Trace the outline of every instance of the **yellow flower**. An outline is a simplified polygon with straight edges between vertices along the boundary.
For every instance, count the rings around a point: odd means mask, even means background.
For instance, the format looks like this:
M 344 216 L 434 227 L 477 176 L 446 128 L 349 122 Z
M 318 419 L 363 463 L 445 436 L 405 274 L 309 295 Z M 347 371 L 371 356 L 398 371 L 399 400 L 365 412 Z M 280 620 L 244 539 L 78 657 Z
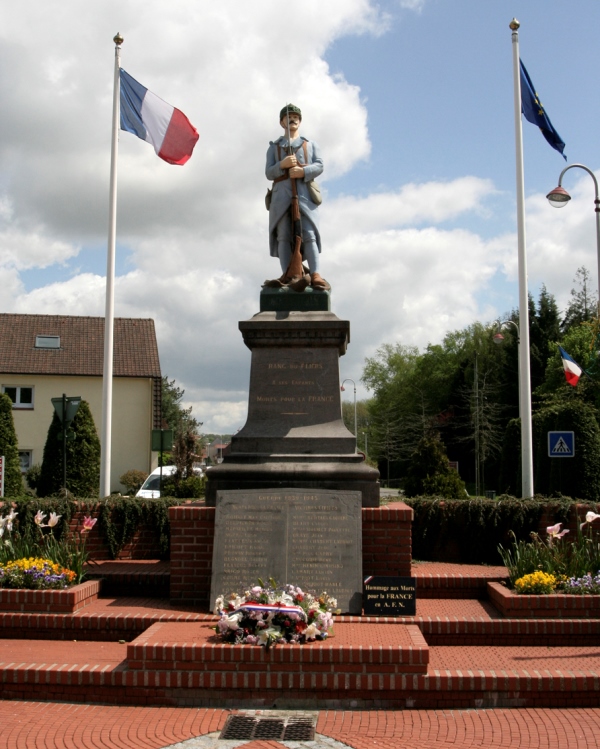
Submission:
M 554 591 L 559 581 L 554 575 L 546 573 L 540 570 L 524 576 L 516 580 L 514 586 L 517 593 L 524 594 L 548 594 Z

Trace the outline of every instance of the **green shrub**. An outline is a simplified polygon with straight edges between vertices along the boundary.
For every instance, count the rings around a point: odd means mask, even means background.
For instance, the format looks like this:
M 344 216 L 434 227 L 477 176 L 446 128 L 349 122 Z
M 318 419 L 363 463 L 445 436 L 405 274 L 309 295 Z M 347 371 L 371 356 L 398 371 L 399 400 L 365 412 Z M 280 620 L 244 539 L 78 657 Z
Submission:
M 448 459 L 440 439 L 436 436 L 426 436 L 420 440 L 410 459 L 410 464 L 404 486 L 406 497 L 413 497 L 423 495 L 430 495 L 444 497 L 451 499 L 458 499 L 466 497 L 466 490 L 465 485 L 456 471 L 449 466 Z
M 502 494 L 497 500 L 478 498 L 457 500 L 427 497 L 408 498 L 404 501 L 413 508 L 412 545 L 414 559 L 480 564 L 503 564 L 502 559 L 498 551 L 499 544 L 506 546 L 511 540 L 510 532 L 513 531 L 517 539 L 530 540 L 530 532 L 537 532 L 543 509 L 549 507 L 553 517 L 562 522 L 567 521 L 572 503 L 571 499 L 551 500 L 539 497 L 522 501 Z
M 4 456 L 4 496 L 9 497 L 17 496 L 22 493 L 23 487 L 18 450 L 18 445 L 12 411 L 13 404 L 9 396 L 3 393 L 0 397 L 0 456 Z
M 142 471 L 135 469 L 131 469 L 122 475 L 119 479 L 120 483 L 125 487 L 127 494 L 134 495 L 137 493 L 148 476 L 148 474 Z
M 172 476 L 164 481 L 162 494 L 165 496 L 175 497 L 181 499 L 197 499 L 205 496 L 205 482 L 204 478 L 197 475 L 193 475 L 181 479 L 177 483 Z
M 98 495 L 100 472 L 100 444 L 91 412 L 88 403 L 82 400 L 70 427 L 74 435 L 74 439 L 68 439 L 66 444 L 67 464 L 66 477 L 67 489 L 75 496 L 92 497 Z M 51 496 L 59 493 L 63 486 L 63 444 L 59 436 L 62 431 L 62 423 L 55 412 L 48 431 L 37 489 L 38 496 Z

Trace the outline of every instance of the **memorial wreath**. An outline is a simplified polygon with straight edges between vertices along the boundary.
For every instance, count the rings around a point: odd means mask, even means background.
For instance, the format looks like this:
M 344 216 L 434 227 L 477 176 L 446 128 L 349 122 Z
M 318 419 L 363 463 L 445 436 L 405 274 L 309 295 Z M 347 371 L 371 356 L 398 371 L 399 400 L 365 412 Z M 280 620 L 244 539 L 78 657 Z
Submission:
M 260 579 L 257 585 L 239 594 L 233 593 L 227 596 L 220 596 L 216 599 L 215 610 L 222 616 L 214 629 L 224 642 L 234 644 L 258 644 L 268 648 L 277 643 L 303 643 L 316 640 L 324 640 L 333 633 L 333 613 L 339 613 L 336 600 L 324 592 L 318 596 L 306 592 L 290 583 L 280 588 L 272 578 L 267 586 Z

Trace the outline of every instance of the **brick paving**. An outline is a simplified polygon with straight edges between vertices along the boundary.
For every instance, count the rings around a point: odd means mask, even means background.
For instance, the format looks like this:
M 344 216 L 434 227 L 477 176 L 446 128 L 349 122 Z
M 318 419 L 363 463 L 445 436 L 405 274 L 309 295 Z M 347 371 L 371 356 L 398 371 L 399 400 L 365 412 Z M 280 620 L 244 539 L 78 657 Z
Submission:
M 345 746 L 354 749 L 465 749 L 469 748 L 504 749 L 508 746 L 523 749 L 596 749 L 600 746 L 600 708 L 568 709 L 423 710 L 419 711 L 320 711 L 315 743 L 264 741 L 218 741 L 218 735 L 229 713 L 219 709 L 123 707 L 3 701 L 0 705 L 1 745 L 7 749 L 164 749 L 171 746 L 180 749 L 269 749 L 287 748 L 336 749 Z

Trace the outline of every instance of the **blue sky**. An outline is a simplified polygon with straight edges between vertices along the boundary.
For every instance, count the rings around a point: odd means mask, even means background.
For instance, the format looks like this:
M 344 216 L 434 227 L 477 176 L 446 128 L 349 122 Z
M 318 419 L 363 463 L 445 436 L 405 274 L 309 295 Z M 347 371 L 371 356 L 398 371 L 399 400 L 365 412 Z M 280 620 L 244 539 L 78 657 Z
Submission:
M 278 111 L 289 99 L 303 108 L 302 133 L 318 142 L 324 154 L 322 225 L 322 271 L 333 287 L 332 310 L 351 323 L 351 345 L 341 363 L 341 375 L 360 381 L 364 360 L 386 342 L 422 346 L 477 320 L 489 322 L 517 306 L 515 168 L 511 18 L 519 18 L 521 55 L 551 120 L 565 142 L 568 159 L 600 170 L 598 144 L 599 98 L 591 83 L 599 62 L 600 5 L 597 0 L 509 2 L 462 0 L 306 0 L 299 11 L 272 0 L 254 3 L 175 0 L 168 5 L 158 0 L 87 0 L 84 10 L 76 0 L 47 0 L 0 7 L 0 90 L 4 113 L 0 127 L 0 311 L 102 315 L 104 308 L 114 33 L 123 33 L 122 66 L 145 86 L 186 113 L 202 135 L 191 160 L 182 168 L 160 162 L 149 145 L 127 133 L 120 136 L 116 315 L 155 318 L 163 372 L 176 379 L 208 432 L 229 433 L 244 425 L 250 361 L 236 324 L 257 312 L 261 281 L 278 274 L 277 262 L 268 257 L 264 162 L 268 141 L 279 135 Z M 577 267 L 584 265 L 597 277 L 592 181 L 580 170 L 571 170 L 563 182 L 574 198 L 562 212 L 551 208 L 545 199 L 566 163 L 532 124 L 523 122 L 529 285 L 535 295 L 543 282 L 565 308 Z M 359 398 L 369 395 L 359 383 Z

